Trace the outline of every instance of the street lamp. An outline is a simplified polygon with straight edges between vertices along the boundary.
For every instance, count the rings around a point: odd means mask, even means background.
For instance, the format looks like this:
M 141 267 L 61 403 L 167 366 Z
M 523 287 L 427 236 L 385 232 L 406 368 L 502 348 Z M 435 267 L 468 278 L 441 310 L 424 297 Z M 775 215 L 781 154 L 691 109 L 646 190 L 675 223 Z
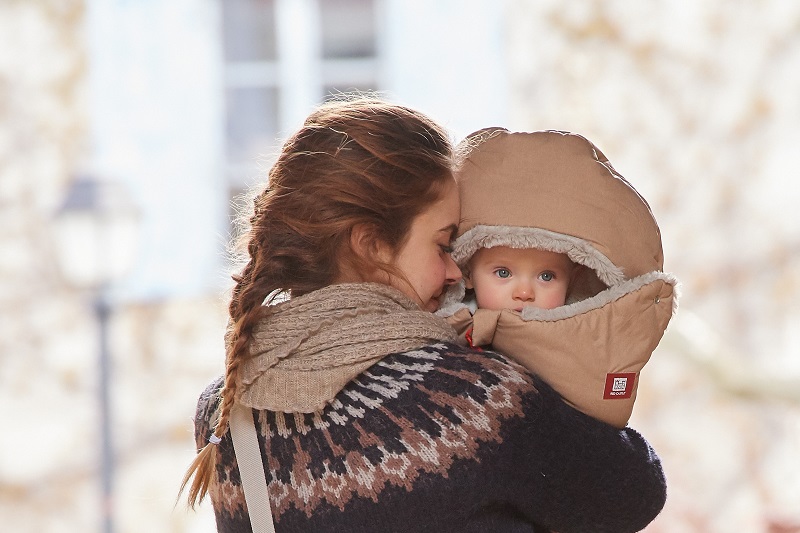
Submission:
M 102 495 L 101 508 L 104 533 L 113 532 L 113 494 L 114 460 L 110 403 L 109 397 L 110 360 L 108 336 L 108 327 L 111 310 L 110 289 L 127 274 L 134 261 L 138 232 L 139 212 L 121 182 L 100 180 L 90 176 L 79 176 L 70 184 L 62 203 L 55 214 L 53 237 L 57 261 L 64 279 L 72 286 L 87 291 L 91 296 L 98 327 L 99 402 L 101 437 L 101 475 Z

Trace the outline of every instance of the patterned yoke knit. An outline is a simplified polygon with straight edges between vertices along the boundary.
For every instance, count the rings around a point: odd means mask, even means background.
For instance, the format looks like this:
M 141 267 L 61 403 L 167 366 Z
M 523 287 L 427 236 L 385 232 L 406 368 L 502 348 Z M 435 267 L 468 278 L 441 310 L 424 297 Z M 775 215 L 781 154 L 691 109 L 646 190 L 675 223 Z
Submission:
M 547 531 L 592 533 L 637 531 L 643 529 L 662 509 L 667 493 L 660 461 L 647 443 L 633 428 L 618 429 L 589 417 L 568 406 L 548 385 L 502 355 L 442 343 L 386 356 L 349 383 L 325 408 L 309 414 L 252 410 L 265 467 L 276 532 L 530 532 Z M 218 446 L 217 469 L 210 491 L 219 533 L 251 532 L 229 431 Z M 200 397 L 195 422 L 197 446 L 202 448 L 211 434 L 222 379 L 212 383 Z

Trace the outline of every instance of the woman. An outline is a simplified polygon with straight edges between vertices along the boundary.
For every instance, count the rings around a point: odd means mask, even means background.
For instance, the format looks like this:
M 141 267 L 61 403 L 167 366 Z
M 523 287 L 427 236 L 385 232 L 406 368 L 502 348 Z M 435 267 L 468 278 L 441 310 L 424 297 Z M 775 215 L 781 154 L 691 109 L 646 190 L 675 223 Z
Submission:
M 261 473 L 245 456 L 234 450 L 229 429 L 232 412 L 245 412 L 246 425 L 255 429 L 257 463 L 263 462 L 267 492 L 276 531 L 505 531 L 612 532 L 639 531 L 657 515 L 665 501 L 665 484 L 659 460 L 644 439 L 632 429 L 615 429 L 573 410 L 546 384 L 500 354 L 458 347 L 453 329 L 433 314 L 446 287 L 461 278 L 448 252 L 461 212 L 451 168 L 451 146 L 445 133 L 427 117 L 403 107 L 365 98 L 322 105 L 286 143 L 269 174 L 268 188 L 257 197 L 246 241 L 249 261 L 237 279 L 230 305 L 226 374 L 201 394 L 196 417 L 196 439 L 201 451 L 183 482 L 195 476 L 188 495 L 191 505 L 210 493 L 219 532 L 251 531 L 240 474 Z

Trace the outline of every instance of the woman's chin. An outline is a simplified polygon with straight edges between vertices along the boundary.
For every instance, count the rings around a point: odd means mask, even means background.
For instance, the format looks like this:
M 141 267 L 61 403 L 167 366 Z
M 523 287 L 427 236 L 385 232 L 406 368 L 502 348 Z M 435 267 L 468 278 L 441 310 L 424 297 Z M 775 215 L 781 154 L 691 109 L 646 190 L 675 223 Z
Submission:
M 422 305 L 423 310 L 430 312 L 434 312 L 438 310 L 440 305 L 438 299 L 430 299 L 423 307 Z

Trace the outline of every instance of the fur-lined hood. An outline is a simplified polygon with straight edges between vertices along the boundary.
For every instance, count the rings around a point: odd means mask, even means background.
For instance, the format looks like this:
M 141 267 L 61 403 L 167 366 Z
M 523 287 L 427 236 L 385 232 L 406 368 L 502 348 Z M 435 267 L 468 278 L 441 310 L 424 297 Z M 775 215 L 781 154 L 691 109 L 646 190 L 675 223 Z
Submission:
M 586 412 L 616 425 L 625 426 L 631 413 L 639 370 L 645 365 L 677 307 L 676 277 L 663 272 L 663 256 L 660 231 L 646 200 L 616 171 L 599 148 L 581 135 L 560 131 L 513 133 L 496 127 L 472 133 L 465 142 L 456 175 L 459 184 L 462 214 L 452 256 L 463 271 L 476 251 L 486 247 L 536 248 L 567 254 L 580 268 L 568 294 L 567 305 L 554 309 L 525 308 L 522 312 L 477 310 L 462 281 L 448 289 L 438 314 L 447 318 L 461 334 L 471 329 L 475 345 L 488 344 L 522 362 L 550 382 L 569 401 Z M 626 404 L 618 398 L 603 401 L 611 374 L 637 375 Z

